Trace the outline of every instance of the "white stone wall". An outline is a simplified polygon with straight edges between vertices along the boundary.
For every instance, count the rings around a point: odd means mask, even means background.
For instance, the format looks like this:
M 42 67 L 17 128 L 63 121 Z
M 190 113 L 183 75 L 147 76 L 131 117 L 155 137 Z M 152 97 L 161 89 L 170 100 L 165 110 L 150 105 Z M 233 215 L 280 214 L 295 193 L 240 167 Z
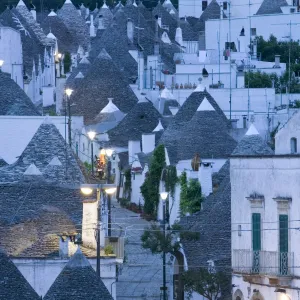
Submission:
M 2 72 L 6 72 L 11 74 L 11 78 L 23 89 L 24 88 L 23 81 L 23 75 L 22 46 L 20 33 L 12 28 L 6 27 L 0 27 L 0 60 L 4 61 L 2 68 Z
M 300 236 L 300 231 L 292 228 L 299 228 L 299 214 L 300 208 L 299 199 L 300 189 L 299 185 L 300 169 L 300 158 L 296 157 L 292 158 L 285 157 L 261 158 L 235 158 L 230 160 L 231 192 L 232 242 L 232 249 L 252 250 L 252 238 L 251 213 L 261 213 L 262 231 L 262 245 L 261 250 L 279 252 L 279 214 L 288 214 L 289 220 L 289 252 L 294 252 L 294 266 L 299 266 L 300 262 L 300 252 L 298 244 Z M 258 289 L 266 299 L 275 299 L 274 292 L 274 287 L 270 288 L 259 285 Z M 292 198 L 287 209 L 281 209 L 274 199 L 276 197 L 288 197 Z M 251 204 L 247 197 L 254 193 L 256 193 L 264 196 L 264 201 L 260 204 Z M 236 276 L 233 276 L 233 283 L 246 294 L 248 284 Z M 291 286 L 299 288 L 299 281 L 292 280 Z M 294 272 L 296 276 L 300 275 L 300 268 L 294 268 Z M 241 235 L 237 234 L 241 225 Z M 251 291 L 255 288 L 251 284 Z
M 275 150 L 276 154 L 291 154 L 291 138 L 296 138 L 297 140 L 297 151 L 299 154 L 300 150 L 300 116 L 299 112 L 298 112 L 293 115 L 293 117 L 285 124 L 281 124 L 285 126 L 276 134 L 275 141 Z
M 10 164 L 16 161 L 18 156 L 20 156 L 38 129 L 45 119 L 45 116 L 0 116 L 0 139 L 1 143 L 0 150 L 0 155 L 6 162 Z M 57 128 L 62 136 L 65 137 L 65 130 L 64 117 L 49 117 L 53 123 Z M 76 130 L 80 130 L 83 126 L 83 117 L 74 116 L 72 119 L 72 130 L 74 134 L 73 137 L 74 138 Z
M 69 261 L 66 259 L 59 259 L 55 260 L 45 259 L 13 259 L 13 261 L 19 270 L 26 279 L 34 289 L 38 295 L 43 296 L 45 295 L 55 280 L 67 263 Z M 105 259 L 100 259 L 101 267 L 101 277 L 103 282 L 109 291 L 112 295 L 115 300 L 116 298 L 116 285 L 112 284 L 116 279 L 116 259 Z M 94 269 L 96 270 L 96 259 L 88 259 Z
M 290 35 L 289 22 L 298 23 L 299 16 L 296 12 L 295 14 L 254 15 L 251 18 L 251 28 L 256 28 L 256 36 L 263 36 L 265 40 L 269 38 L 272 33 L 278 40 L 287 41 L 289 40 L 283 37 Z M 229 29 L 229 19 L 223 19 L 220 26 L 219 24 L 220 20 L 210 20 L 206 21 L 206 29 L 205 33 L 206 49 L 218 49 L 218 40 L 216 37 L 216 33 L 219 29 L 219 25 L 221 28 L 220 39 L 221 51 L 224 51 L 225 43 L 228 39 Z M 237 46 L 240 33 L 243 27 L 244 27 L 247 40 L 250 40 L 249 37 L 250 32 L 249 27 L 250 25 L 249 18 L 242 17 L 238 18 L 231 18 L 231 39 Z M 294 26 L 292 26 L 292 40 L 300 40 L 300 31 Z M 273 25 L 279 23 L 278 20 L 280 20 L 280 24 L 284 25 Z

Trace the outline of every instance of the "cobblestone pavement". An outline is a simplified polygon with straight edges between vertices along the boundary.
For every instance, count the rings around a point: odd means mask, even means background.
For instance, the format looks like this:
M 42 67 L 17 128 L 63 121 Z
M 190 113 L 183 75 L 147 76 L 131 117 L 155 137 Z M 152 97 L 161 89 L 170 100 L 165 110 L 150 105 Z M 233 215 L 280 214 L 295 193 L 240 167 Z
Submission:
M 117 300 L 154 299 L 161 299 L 160 292 L 160 288 L 162 285 L 162 258 L 161 254 L 153 255 L 150 250 L 142 248 L 141 241 L 141 236 L 145 227 L 150 226 L 149 222 L 143 219 L 139 218 L 139 214 L 137 214 L 121 207 L 117 202 L 114 202 L 112 208 L 112 222 L 113 226 L 112 234 L 118 236 L 125 236 L 125 263 L 124 263 L 116 285 L 117 291 Z M 169 280 L 168 275 L 167 276 L 167 283 Z M 166 274 L 170 274 L 168 270 Z

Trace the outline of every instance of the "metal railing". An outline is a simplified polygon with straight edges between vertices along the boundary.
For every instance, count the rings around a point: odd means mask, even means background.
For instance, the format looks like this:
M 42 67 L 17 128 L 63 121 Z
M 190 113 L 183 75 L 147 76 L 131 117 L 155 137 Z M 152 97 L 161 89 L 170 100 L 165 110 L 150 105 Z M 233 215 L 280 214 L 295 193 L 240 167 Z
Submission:
M 116 258 L 123 259 L 124 259 L 124 238 L 122 237 L 105 237 L 105 246 L 110 245 L 113 247 L 113 251 L 116 256 Z
M 235 272 L 247 274 L 256 274 L 278 276 L 292 276 L 294 273 L 294 253 L 286 252 L 262 251 L 240 250 L 233 250 L 232 264 L 234 273 Z

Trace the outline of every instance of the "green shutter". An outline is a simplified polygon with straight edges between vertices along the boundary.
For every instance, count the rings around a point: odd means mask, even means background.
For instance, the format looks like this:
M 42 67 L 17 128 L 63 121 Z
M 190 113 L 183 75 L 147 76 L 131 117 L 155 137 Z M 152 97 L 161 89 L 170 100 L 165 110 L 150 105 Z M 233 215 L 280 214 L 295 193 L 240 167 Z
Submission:
M 253 213 L 252 216 L 252 237 L 253 251 L 260 251 L 261 249 L 261 215 L 258 213 Z
M 288 215 L 279 215 L 279 243 L 280 253 L 287 252 L 288 252 Z

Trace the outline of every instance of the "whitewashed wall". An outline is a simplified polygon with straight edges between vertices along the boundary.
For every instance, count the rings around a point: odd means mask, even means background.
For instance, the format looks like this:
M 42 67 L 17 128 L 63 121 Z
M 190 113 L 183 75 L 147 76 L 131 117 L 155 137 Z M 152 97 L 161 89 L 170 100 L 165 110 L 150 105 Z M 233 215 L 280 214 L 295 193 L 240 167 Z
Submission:
M 46 117 L 42 116 L 0 116 L 0 138 L 1 142 L 0 151 L 0 155 L 6 162 L 10 164 L 16 161 L 18 156 L 20 156 Z M 65 137 L 65 121 L 64 117 L 49 117 L 53 123 L 57 128 L 62 136 Z M 80 130 L 83 126 L 83 117 L 77 117 L 73 116 L 72 119 L 72 127 L 74 135 L 76 130 Z
M 283 37 L 289 36 L 290 32 L 289 25 L 290 21 L 293 23 L 299 23 L 299 13 L 292 14 L 285 14 L 263 15 L 253 15 L 251 18 L 251 28 L 256 28 L 256 36 L 263 36 L 265 40 L 269 38 L 272 33 L 278 40 L 287 41 L 289 40 Z M 229 31 L 229 19 L 224 19 L 222 20 L 210 20 L 206 21 L 206 29 L 205 33 L 206 49 L 218 49 L 218 40 L 215 33 L 219 31 L 219 26 L 221 27 L 220 38 L 221 51 L 224 51 L 225 43 L 228 39 Z M 231 18 L 231 40 L 237 44 L 241 30 L 244 27 L 247 40 L 250 40 L 249 36 L 250 32 L 249 27 L 250 25 L 249 18 L 241 17 L 239 18 Z M 300 40 L 300 32 L 296 26 L 292 26 L 292 40 Z M 273 25 L 278 24 L 280 19 L 280 24 L 282 23 L 284 25 Z M 218 23 L 221 22 L 221 26 Z
M 290 208 L 288 209 L 289 223 L 289 228 L 294 228 L 299 226 L 299 218 L 300 205 L 298 200 L 300 192 L 299 182 L 300 172 L 300 157 L 273 157 L 261 159 L 260 158 L 242 159 L 235 158 L 230 160 L 231 193 L 232 241 L 232 250 L 239 249 L 252 250 L 252 245 L 251 214 L 255 212 L 261 213 L 262 223 L 262 250 L 279 252 L 279 233 L 278 226 L 279 214 L 282 212 L 273 198 L 278 197 L 291 197 Z M 300 233 L 298 230 L 289 229 L 289 252 L 294 252 L 294 266 L 300 265 L 300 252 L 298 244 Z M 251 207 L 250 201 L 245 198 L 254 193 L 256 193 L 264 196 L 264 204 L 260 207 Z M 263 293 L 264 299 L 276 299 L 268 295 L 274 295 L 274 288 L 271 288 L 259 286 L 258 290 Z M 233 283 L 246 293 L 248 284 L 244 282 L 237 276 L 233 276 Z M 299 281 L 294 279 L 291 283 L 292 286 L 299 288 Z M 300 269 L 295 267 L 294 272 L 296 276 L 300 275 Z M 238 225 L 241 225 L 241 236 L 238 235 Z M 251 290 L 255 288 L 251 285 Z M 295 296 L 296 290 L 293 294 Z
M 297 146 L 298 154 L 300 151 L 300 116 L 299 112 L 298 112 L 293 115 L 293 116 L 276 135 L 275 140 L 276 141 L 275 146 L 275 150 L 276 154 L 290 154 L 291 152 L 291 138 L 296 138 L 297 140 Z
M 20 32 L 12 28 L 6 27 L 0 27 L 0 60 L 4 61 L 2 68 L 2 72 L 6 72 L 11 74 L 11 78 L 23 89 L 24 88 L 23 83 L 23 75 L 22 46 Z

